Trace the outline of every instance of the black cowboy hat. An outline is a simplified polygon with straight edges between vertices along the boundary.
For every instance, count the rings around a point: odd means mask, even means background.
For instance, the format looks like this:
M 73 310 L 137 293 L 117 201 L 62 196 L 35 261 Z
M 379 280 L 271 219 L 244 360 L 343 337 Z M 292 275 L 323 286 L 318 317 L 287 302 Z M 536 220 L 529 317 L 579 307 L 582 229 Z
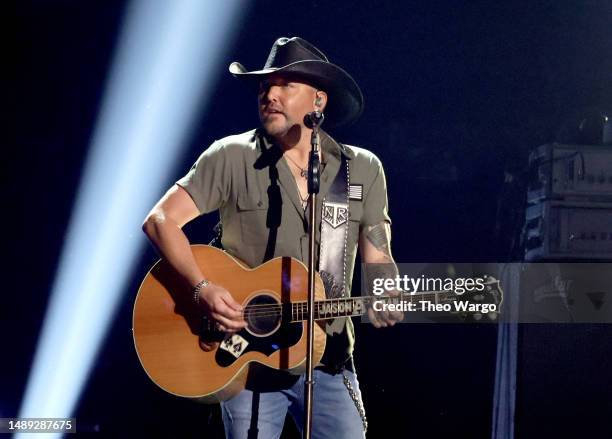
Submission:
M 308 81 L 327 93 L 329 97 L 325 110 L 326 119 L 333 125 L 343 125 L 354 121 L 360 116 L 363 110 L 363 96 L 360 89 L 354 80 L 348 73 L 338 66 L 329 62 L 327 57 L 317 48 L 300 37 L 287 38 L 283 37 L 276 40 L 262 70 L 248 71 L 238 62 L 230 63 L 229 70 L 235 77 L 254 79 L 258 81 L 264 76 L 276 72 L 281 72 L 295 75 Z

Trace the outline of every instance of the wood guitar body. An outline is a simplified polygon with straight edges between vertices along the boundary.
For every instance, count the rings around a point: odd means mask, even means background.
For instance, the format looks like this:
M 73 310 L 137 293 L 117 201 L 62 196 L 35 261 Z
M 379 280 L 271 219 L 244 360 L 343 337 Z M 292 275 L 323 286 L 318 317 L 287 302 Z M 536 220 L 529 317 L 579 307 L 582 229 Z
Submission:
M 195 259 L 207 279 L 226 288 L 243 307 L 251 306 L 244 316 L 248 326 L 235 335 L 217 334 L 220 344 L 207 353 L 200 346 L 200 338 L 208 335 L 204 329 L 207 320 L 194 304 L 192 295 L 170 266 L 163 261 L 158 262 L 143 280 L 135 302 L 133 318 L 133 334 L 137 353 L 143 367 L 149 376 L 159 387 L 175 395 L 212 403 L 228 399 L 244 388 L 250 363 L 256 362 L 272 368 L 299 374 L 306 369 L 306 322 L 291 322 L 291 302 L 307 302 L 308 272 L 306 266 L 298 260 L 289 257 L 275 258 L 254 269 L 250 269 L 226 253 L 214 247 L 195 245 L 192 249 Z M 325 347 L 325 331 L 315 323 L 314 352 L 314 365 L 320 361 Z M 320 300 L 326 298 L 320 277 L 316 275 L 315 299 Z

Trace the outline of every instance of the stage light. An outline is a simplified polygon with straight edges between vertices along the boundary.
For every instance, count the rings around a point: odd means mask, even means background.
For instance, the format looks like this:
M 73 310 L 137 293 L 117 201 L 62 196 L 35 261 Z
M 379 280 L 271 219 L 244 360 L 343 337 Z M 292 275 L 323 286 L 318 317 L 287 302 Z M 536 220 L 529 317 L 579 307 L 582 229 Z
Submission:
M 196 121 L 199 108 L 209 93 L 217 74 L 226 71 L 219 64 L 242 20 L 247 4 L 242 0 L 207 1 L 197 0 L 149 1 L 137 0 L 128 7 L 84 169 L 67 232 L 27 387 L 19 413 L 19 417 L 69 417 L 73 412 L 94 360 L 110 324 L 115 310 L 144 241 L 139 227 L 148 210 L 171 183 L 177 161 Z

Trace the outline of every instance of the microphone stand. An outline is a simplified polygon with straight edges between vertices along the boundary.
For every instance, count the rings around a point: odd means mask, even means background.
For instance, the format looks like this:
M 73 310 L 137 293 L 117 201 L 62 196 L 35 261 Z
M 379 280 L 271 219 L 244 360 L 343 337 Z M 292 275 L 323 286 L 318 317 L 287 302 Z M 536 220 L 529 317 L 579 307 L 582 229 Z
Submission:
M 319 112 L 314 112 L 314 115 L 310 114 L 305 117 L 308 126 L 312 128 L 311 139 L 311 144 L 312 148 L 309 155 L 308 172 L 309 216 L 309 230 L 308 287 L 307 314 L 307 342 L 306 365 L 306 377 L 304 385 L 304 403 L 305 417 L 303 436 L 306 439 L 310 439 L 312 431 L 312 404 L 314 380 L 313 376 L 314 319 L 315 287 L 315 248 L 316 200 L 320 184 L 319 137 L 319 127 L 323 121 L 323 114 Z

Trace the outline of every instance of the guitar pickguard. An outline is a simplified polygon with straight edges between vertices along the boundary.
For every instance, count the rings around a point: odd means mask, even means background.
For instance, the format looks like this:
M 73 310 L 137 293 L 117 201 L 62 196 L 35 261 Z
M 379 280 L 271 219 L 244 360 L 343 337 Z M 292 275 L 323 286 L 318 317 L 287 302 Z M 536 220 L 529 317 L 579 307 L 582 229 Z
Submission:
M 277 351 L 288 348 L 296 344 L 302 338 L 302 323 L 287 323 L 281 325 L 275 332 L 265 337 L 256 336 L 244 329 L 233 335 L 228 335 L 221 343 L 215 354 L 215 358 L 218 365 L 222 367 L 226 367 L 230 366 L 241 357 L 251 352 L 259 352 L 267 356 L 271 355 Z

